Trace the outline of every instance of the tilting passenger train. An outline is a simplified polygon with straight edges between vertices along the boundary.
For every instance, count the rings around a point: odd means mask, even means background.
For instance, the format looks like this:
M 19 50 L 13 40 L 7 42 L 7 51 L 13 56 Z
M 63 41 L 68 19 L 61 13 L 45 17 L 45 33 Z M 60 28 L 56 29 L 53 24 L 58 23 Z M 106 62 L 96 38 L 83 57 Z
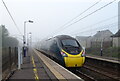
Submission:
M 42 52 L 48 56 L 53 59 L 55 59 L 61 64 L 66 67 L 82 67 L 85 61 L 85 51 L 76 39 L 70 36 L 66 35 L 58 35 L 58 36 L 45 40 L 41 42 L 40 43 L 40 44 L 37 49 L 38 50 Z

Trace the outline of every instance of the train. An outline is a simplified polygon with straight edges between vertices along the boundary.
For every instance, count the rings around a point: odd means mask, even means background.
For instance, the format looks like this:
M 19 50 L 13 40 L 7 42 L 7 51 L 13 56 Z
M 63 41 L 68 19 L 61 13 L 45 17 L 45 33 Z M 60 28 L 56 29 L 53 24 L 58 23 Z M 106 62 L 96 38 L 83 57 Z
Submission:
M 60 35 L 56 36 L 52 38 L 50 38 L 46 40 L 42 41 L 38 44 L 37 43 L 37 48 L 35 48 L 44 54 L 55 60 L 57 60 L 57 62 L 65 67 L 71 68 L 72 66 L 72 68 L 75 67 L 82 67 L 84 65 L 85 59 L 85 50 L 76 39 L 68 35 Z

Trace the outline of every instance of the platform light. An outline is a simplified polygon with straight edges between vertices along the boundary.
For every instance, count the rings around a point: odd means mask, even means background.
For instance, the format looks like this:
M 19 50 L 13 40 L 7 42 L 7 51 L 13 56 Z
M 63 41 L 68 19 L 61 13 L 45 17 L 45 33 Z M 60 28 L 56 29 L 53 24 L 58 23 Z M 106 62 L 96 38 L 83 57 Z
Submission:
M 32 23 L 34 22 L 30 20 L 28 22 Z

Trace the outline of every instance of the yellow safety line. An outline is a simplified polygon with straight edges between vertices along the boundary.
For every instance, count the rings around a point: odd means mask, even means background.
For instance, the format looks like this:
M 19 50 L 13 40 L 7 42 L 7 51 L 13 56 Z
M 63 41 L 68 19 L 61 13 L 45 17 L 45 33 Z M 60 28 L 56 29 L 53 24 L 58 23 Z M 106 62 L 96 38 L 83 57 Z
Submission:
M 34 51 L 41 59 L 50 70 L 56 77 L 59 81 L 62 80 L 67 81 L 63 76 L 50 65 L 46 60 L 42 58 L 40 54 L 38 54 L 38 53 L 35 49 Z
M 33 69 L 35 76 L 36 81 L 39 80 L 38 74 L 35 63 L 34 58 L 32 55 L 32 63 L 34 68 Z

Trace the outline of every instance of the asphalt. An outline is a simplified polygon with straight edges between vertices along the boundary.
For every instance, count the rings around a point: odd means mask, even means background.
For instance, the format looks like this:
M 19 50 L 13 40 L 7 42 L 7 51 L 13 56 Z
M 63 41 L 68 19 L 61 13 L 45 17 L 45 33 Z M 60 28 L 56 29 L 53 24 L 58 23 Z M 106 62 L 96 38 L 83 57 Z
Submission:
M 23 57 L 23 63 L 20 70 L 16 70 L 14 74 L 10 77 L 8 81 L 16 81 L 14 80 L 18 81 L 19 80 L 26 81 L 30 80 L 29 81 L 43 80 L 52 81 L 52 80 L 57 81 L 56 77 L 54 75 L 43 62 L 34 52 L 32 49 L 29 49 L 28 53 L 26 57 Z

